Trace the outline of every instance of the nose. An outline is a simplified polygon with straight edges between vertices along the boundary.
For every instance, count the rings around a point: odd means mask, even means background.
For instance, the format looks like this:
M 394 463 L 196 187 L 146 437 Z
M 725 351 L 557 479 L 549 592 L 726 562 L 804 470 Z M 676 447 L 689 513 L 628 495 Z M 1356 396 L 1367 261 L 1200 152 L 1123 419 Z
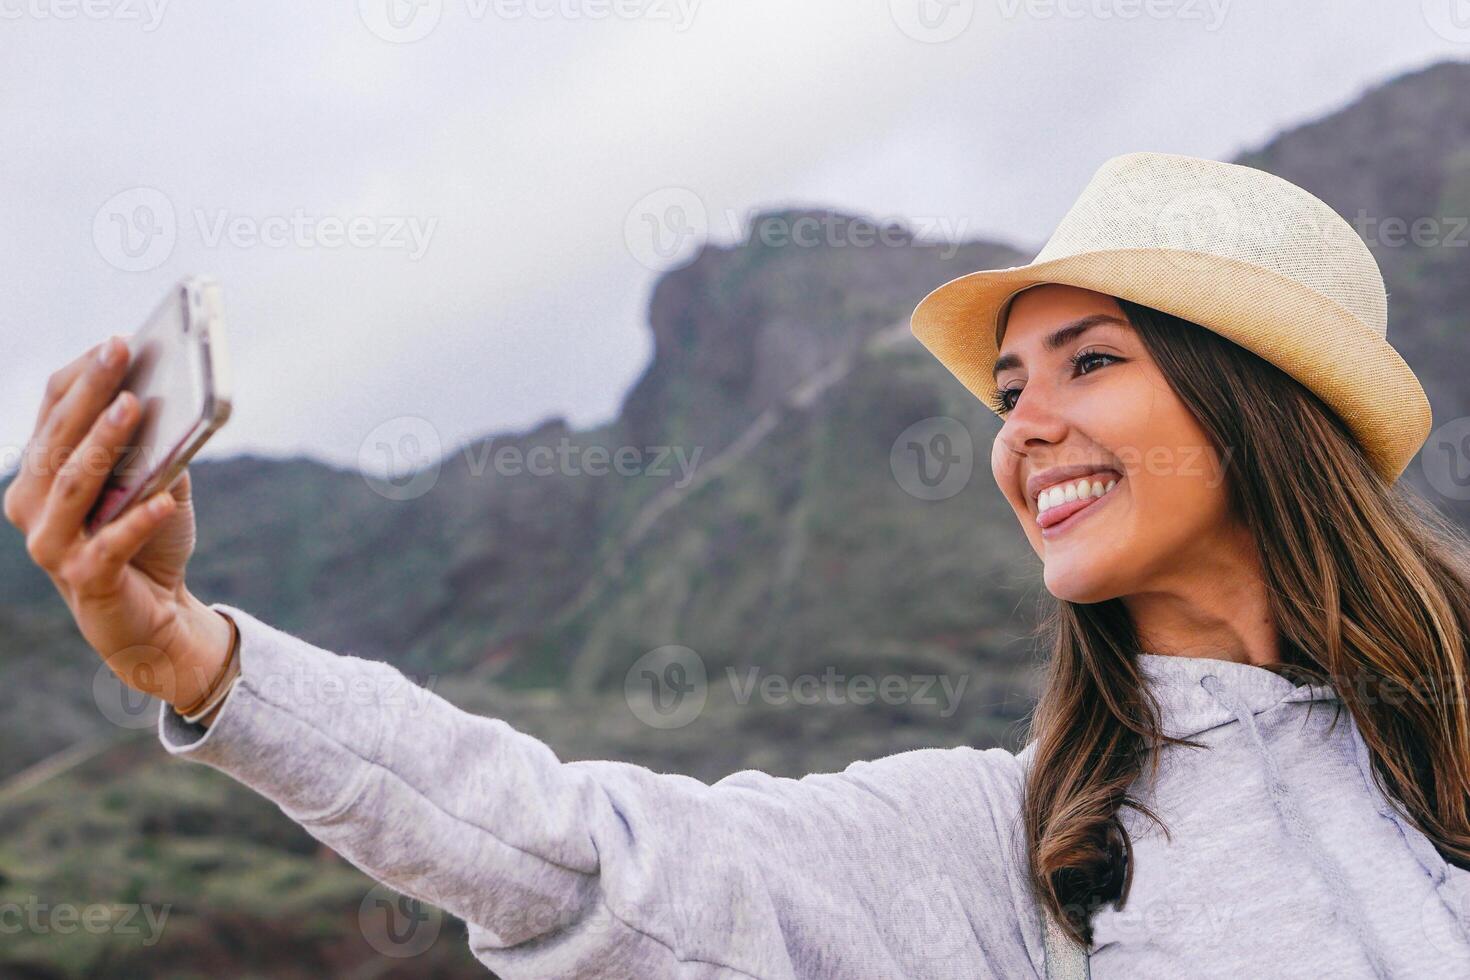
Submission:
M 1066 434 L 1067 423 L 1059 408 L 1057 393 L 1049 390 L 1041 382 L 1029 381 L 1016 401 L 1015 407 L 1007 415 L 997 438 L 1014 452 L 1023 455 L 1030 449 L 1040 445 L 1060 443 Z

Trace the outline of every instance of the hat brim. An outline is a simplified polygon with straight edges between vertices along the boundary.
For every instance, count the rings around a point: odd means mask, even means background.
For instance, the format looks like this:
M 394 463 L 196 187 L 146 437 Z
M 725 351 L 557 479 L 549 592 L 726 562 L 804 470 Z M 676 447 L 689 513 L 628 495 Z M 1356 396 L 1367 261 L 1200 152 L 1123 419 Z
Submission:
M 1343 307 L 1310 288 L 1262 267 L 1213 254 L 1160 248 L 1135 248 L 1086 252 L 1019 267 L 968 273 L 935 288 L 918 303 L 911 316 L 911 331 L 952 374 L 992 409 L 997 393 L 992 369 L 999 352 L 997 328 L 1001 311 L 1019 290 L 1045 283 L 1067 284 L 1123 298 L 1198 323 L 1271 362 L 1301 382 L 1337 413 L 1353 433 L 1373 467 L 1391 482 L 1398 478 L 1429 435 L 1433 421 L 1430 404 L 1418 378 L 1389 343 Z

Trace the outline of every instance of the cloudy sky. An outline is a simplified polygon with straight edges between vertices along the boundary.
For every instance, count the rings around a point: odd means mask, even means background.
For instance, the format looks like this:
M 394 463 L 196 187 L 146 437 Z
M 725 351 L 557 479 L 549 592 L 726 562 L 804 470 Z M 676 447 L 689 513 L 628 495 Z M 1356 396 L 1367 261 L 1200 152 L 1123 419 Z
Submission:
M 0 467 L 8 471 L 28 436 L 47 374 L 110 333 L 130 334 L 169 284 L 191 271 L 214 274 L 225 286 L 236 393 L 235 416 L 204 453 L 307 454 L 342 466 L 371 465 L 370 434 L 407 417 L 425 420 L 444 447 L 560 414 L 581 427 L 609 418 L 651 355 L 643 311 L 659 269 L 683 260 L 700 235 L 731 242 L 752 210 L 783 204 L 824 205 L 908 223 L 930 236 L 995 237 L 1034 250 L 1102 159 L 1137 149 L 1226 158 L 1353 99 L 1365 86 L 1438 60 L 1470 58 L 1470 21 L 1464 0 L 728 0 L 257 0 L 245 5 L 186 0 L 0 0 L 0 254 L 4 356 L 0 361 Z

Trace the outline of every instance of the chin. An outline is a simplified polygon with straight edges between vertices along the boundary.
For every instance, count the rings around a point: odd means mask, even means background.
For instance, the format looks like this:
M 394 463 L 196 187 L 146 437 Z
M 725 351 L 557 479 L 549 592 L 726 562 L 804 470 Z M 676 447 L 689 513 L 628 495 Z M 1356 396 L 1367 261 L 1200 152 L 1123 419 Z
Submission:
M 1115 576 L 1111 574 L 1107 563 L 1100 559 L 1092 560 L 1086 555 L 1070 555 L 1063 557 L 1059 556 L 1044 562 L 1044 583 L 1048 591 L 1056 598 L 1078 604 L 1091 604 L 1117 597 L 1120 593 Z

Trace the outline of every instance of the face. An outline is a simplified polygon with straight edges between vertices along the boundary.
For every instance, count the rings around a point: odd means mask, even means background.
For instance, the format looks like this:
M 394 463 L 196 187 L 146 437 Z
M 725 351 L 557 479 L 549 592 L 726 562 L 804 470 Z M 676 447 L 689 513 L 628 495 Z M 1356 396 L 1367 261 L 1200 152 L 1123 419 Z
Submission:
M 992 449 L 992 473 L 1044 565 L 1047 590 L 1065 600 L 1086 604 L 1157 589 L 1167 591 L 1214 565 L 1220 546 L 1239 548 L 1241 529 L 1231 524 L 1220 453 L 1168 383 L 1113 297 L 1072 286 L 1046 284 L 1023 291 L 1013 302 L 1001 342 L 997 381 L 1002 405 L 1010 405 Z

